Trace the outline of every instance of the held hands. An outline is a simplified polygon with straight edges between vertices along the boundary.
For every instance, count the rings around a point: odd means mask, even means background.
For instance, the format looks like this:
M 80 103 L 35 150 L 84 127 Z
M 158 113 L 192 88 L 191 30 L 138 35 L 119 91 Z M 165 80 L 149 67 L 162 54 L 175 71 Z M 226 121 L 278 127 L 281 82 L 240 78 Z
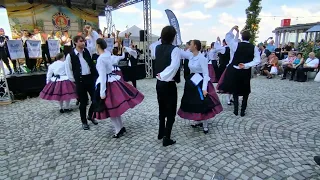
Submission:
M 159 73 L 158 72 L 157 76 L 160 80 L 161 78 L 161 77 Z
M 245 67 L 246 66 L 242 63 L 238 64 L 238 66 L 240 69 L 244 69 Z
M 239 27 L 237 25 L 232 28 L 238 32 L 239 32 Z
M 101 99 L 105 99 L 107 97 L 105 96 L 100 96 Z
M 206 97 L 208 93 L 206 90 L 202 90 L 204 98 L 205 97 Z

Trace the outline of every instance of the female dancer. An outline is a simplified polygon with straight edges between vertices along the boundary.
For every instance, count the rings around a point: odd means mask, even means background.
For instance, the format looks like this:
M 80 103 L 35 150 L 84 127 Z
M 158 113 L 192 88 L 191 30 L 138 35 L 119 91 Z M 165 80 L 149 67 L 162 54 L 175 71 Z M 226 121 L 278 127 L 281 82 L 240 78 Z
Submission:
M 190 49 L 193 54 L 189 59 L 189 66 L 191 73 L 187 79 L 186 79 L 183 97 L 182 97 L 180 109 L 178 110 L 178 114 L 181 118 L 197 121 L 197 123 L 192 127 L 203 126 L 203 130 L 205 134 L 208 133 L 208 119 L 212 118 L 223 110 L 222 106 L 216 93 L 214 87 L 212 83 L 208 83 L 210 79 L 208 71 L 208 60 L 199 52 L 201 48 L 201 42 L 198 40 L 192 40 L 190 44 Z
M 118 56 L 118 49 L 116 48 L 113 49 L 113 55 L 112 53 L 111 58 L 112 62 L 111 60 L 113 67 L 113 72 L 117 75 L 121 76 L 123 79 L 123 75 L 120 68 L 117 65 L 119 61 L 125 58 L 124 48 L 122 51 L 122 56 Z
M 47 100 L 52 100 L 59 101 L 60 107 L 60 113 L 62 113 L 72 111 L 69 106 L 70 104 L 70 100 L 73 99 L 77 99 L 75 84 L 69 80 L 68 76 L 66 75 L 65 66 L 65 57 L 63 53 L 59 53 L 56 57 L 58 59 L 54 63 L 50 65 L 47 74 L 47 84 L 41 92 L 40 94 L 40 98 Z M 65 107 L 63 107 L 63 102 L 65 102 Z
M 141 103 L 144 97 L 139 91 L 129 84 L 121 80 L 121 77 L 112 73 L 113 69 L 113 66 L 110 53 L 105 51 L 107 47 L 106 41 L 100 38 L 96 41 L 96 45 L 99 56 L 96 67 L 99 74 L 99 76 L 96 82 L 96 101 L 101 99 L 104 103 L 105 107 L 103 111 L 95 113 L 95 118 L 100 120 L 110 117 L 111 120 L 115 129 L 115 134 L 112 138 L 119 138 L 126 130 L 121 119 L 121 115 L 129 109 L 132 108 Z

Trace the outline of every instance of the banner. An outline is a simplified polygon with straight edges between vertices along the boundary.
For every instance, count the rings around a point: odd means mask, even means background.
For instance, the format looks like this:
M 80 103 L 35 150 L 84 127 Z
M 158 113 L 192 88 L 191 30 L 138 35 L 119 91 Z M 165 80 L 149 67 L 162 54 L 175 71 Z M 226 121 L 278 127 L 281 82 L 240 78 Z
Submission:
M 41 41 L 32 40 L 28 40 L 26 41 L 28 50 L 29 58 L 41 58 L 42 56 L 41 45 Z
M 182 45 L 181 35 L 178 21 L 175 15 L 171 10 L 167 9 L 165 11 L 166 13 L 171 26 L 173 26 L 175 29 L 177 33 L 176 38 L 176 44 L 174 44 L 179 46 Z
M 114 47 L 114 38 L 105 38 L 105 40 L 107 44 L 107 50 L 111 52 L 111 54 Z
M 9 53 L 12 60 L 23 59 L 25 58 L 25 55 L 23 45 L 21 40 L 8 40 L 7 43 Z
M 123 39 L 123 46 L 125 47 L 129 47 L 130 45 L 130 39 L 126 38 L 127 39 Z
M 60 54 L 60 44 L 59 40 L 49 40 L 47 41 L 48 43 L 48 47 L 50 55 L 51 58 L 57 57 L 56 56 L 59 52 Z

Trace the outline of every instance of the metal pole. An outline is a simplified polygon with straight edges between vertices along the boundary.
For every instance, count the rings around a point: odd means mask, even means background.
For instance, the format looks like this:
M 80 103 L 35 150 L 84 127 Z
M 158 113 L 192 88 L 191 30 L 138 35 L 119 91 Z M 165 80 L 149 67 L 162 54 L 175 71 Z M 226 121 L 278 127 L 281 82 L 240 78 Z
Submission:
M 145 32 L 144 37 L 144 48 L 143 48 L 145 52 L 144 51 L 145 66 L 146 74 L 146 78 L 153 78 L 153 77 L 152 58 L 149 52 L 149 46 L 151 45 L 152 41 L 152 35 L 151 16 L 151 0 L 143 0 L 143 6 L 144 24 L 144 28 Z
M 0 105 L 2 105 L 11 104 L 12 102 L 10 95 L 10 93 L 7 81 L 4 67 L 2 59 L 0 61 Z

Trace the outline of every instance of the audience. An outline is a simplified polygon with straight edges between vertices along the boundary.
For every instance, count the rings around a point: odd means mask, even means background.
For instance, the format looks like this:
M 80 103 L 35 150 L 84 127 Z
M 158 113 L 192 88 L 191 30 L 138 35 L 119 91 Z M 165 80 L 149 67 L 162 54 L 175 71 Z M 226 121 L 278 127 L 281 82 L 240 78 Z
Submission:
M 267 64 L 264 65 L 263 72 L 266 76 L 267 74 L 267 78 L 269 79 L 272 79 L 272 74 L 270 73 L 271 71 L 271 69 L 274 65 L 274 67 L 278 67 L 278 58 L 275 54 L 273 51 L 269 57 L 269 62 L 268 60 Z
M 298 68 L 297 71 L 297 81 L 300 82 L 304 82 L 308 79 L 307 78 L 306 72 L 312 72 L 318 69 L 319 61 L 319 59 L 315 57 L 315 53 L 314 52 L 310 52 L 312 53 L 309 53 L 309 58 L 305 61 L 304 65 Z
M 293 80 L 295 75 L 296 69 L 302 65 L 304 61 L 302 57 L 302 53 L 298 53 L 298 54 L 294 61 L 292 61 L 288 60 L 288 62 L 284 67 L 283 66 L 284 70 L 283 76 L 281 80 L 287 79 L 286 78 L 288 71 L 291 71 L 291 76 L 290 80 Z M 293 53 L 292 52 L 288 54 L 292 54 L 291 55 L 291 58 L 290 55 L 289 56 L 288 58 L 291 59 Z

